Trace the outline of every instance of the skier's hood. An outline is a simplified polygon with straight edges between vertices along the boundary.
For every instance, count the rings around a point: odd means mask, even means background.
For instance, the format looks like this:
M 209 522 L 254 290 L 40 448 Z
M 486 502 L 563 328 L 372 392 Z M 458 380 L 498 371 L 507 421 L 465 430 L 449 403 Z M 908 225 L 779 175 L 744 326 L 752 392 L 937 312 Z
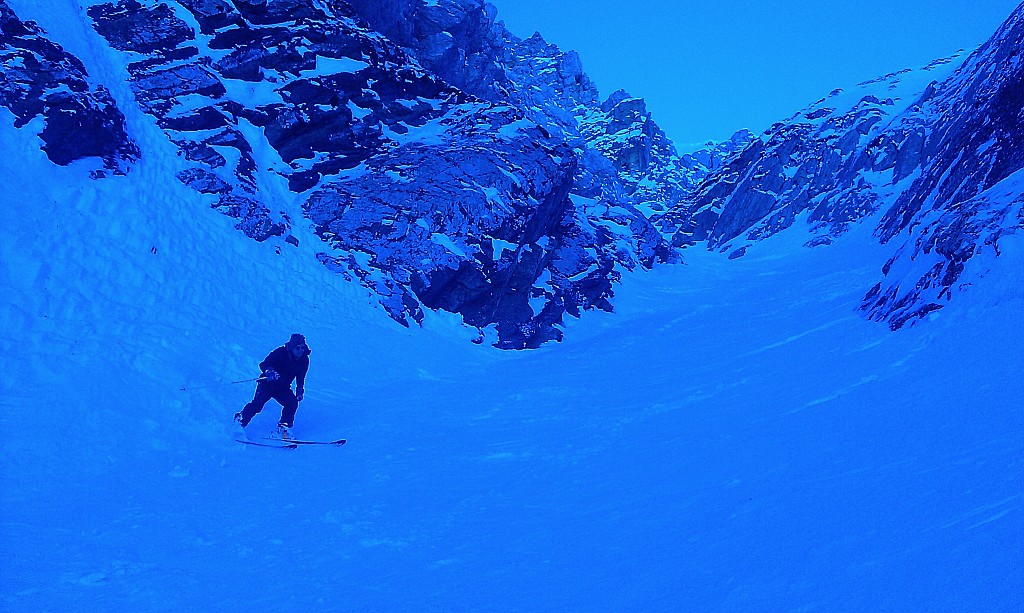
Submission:
M 303 335 L 296 333 L 297 334 L 292 334 L 289 340 L 285 345 L 286 349 L 288 349 L 290 354 L 293 348 L 300 345 L 304 347 L 303 357 L 307 357 L 311 354 L 311 350 L 306 342 L 305 338 Z

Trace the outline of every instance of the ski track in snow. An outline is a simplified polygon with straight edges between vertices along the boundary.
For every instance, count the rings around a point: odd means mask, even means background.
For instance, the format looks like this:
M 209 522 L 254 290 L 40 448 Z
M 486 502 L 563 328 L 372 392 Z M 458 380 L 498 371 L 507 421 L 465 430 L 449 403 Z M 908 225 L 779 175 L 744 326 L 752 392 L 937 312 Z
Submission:
M 367 294 L 319 266 L 308 251 L 248 242 L 192 191 L 162 182 L 179 161 L 154 145 L 131 176 L 88 182 L 82 165 L 56 169 L 46 161 L 29 129 L 13 130 L 10 115 L 2 115 L 3 178 L 8 222 L 0 248 L 0 423 L 5 433 L 0 445 L 0 605 L 5 611 L 238 610 L 471 611 L 1022 610 L 1024 583 L 1021 396 L 1020 279 L 1024 250 L 1010 235 L 988 280 L 926 322 L 895 334 L 853 312 L 886 256 L 856 232 L 827 249 L 791 251 L 769 240 L 738 262 L 690 250 L 685 265 L 626 276 L 613 314 L 595 313 L 567 323 L 567 341 L 516 355 L 473 345 L 449 315 L 431 314 L 425 329 L 404 330 L 386 318 Z M 346 436 L 345 447 L 278 450 L 236 444 L 226 424 L 252 393 L 251 384 L 226 384 L 256 375 L 257 363 L 294 330 L 305 333 L 313 350 L 307 397 L 297 415 L 297 435 L 313 438 Z M 277 423 L 273 401 L 249 428 L 259 435 Z

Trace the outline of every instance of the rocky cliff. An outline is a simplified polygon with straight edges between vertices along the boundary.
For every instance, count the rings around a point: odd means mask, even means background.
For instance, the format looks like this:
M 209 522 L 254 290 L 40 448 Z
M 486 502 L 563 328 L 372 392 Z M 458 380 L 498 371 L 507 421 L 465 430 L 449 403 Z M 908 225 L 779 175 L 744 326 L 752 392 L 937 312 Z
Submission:
M 997 253 L 999 237 L 1020 227 L 1022 8 L 975 54 L 950 57 L 916 71 L 903 71 L 829 95 L 759 136 L 741 130 L 730 140 L 681 156 L 639 99 L 619 90 L 602 100 L 574 52 L 563 52 L 537 34 L 523 40 L 510 33 L 482 0 L 95 0 L 53 8 L 86 26 L 89 52 L 77 57 L 31 20 L 38 4 L 0 0 L 0 102 L 13 116 L 13 129 L 33 129 L 54 164 L 87 163 L 95 179 L 128 172 L 146 152 L 112 95 L 156 127 L 178 151 L 180 164 L 168 176 L 195 190 L 208 205 L 233 218 L 239 231 L 278 250 L 298 246 L 296 223 L 313 230 L 316 257 L 324 266 L 368 287 L 393 319 L 406 325 L 423 320 L 424 308 L 452 311 L 500 348 L 525 348 L 561 338 L 563 316 L 612 307 L 615 283 L 625 271 L 680 259 L 683 248 L 699 245 L 741 256 L 751 244 L 783 231 L 809 232 L 808 246 L 826 245 L 857 223 L 876 223 L 878 239 L 894 250 L 877 287 L 865 288 L 864 311 L 897 327 L 928 314 L 983 272 L 983 260 Z
M 94 158 L 101 162 L 93 172 L 93 177 L 102 177 L 109 171 L 122 174 L 138 157 L 139 149 L 126 132 L 124 116 L 105 87 L 91 82 L 86 68 L 81 61 L 47 38 L 41 29 L 33 23 L 21 21 L 6 3 L 0 1 L 0 104 L 10 110 L 15 117 L 14 126 L 20 128 L 37 121 L 42 148 L 54 164 L 65 165 L 82 158 Z
M 521 348 L 560 338 L 561 317 L 593 308 L 610 309 L 614 283 L 623 271 L 679 258 L 643 212 L 668 206 L 724 155 L 712 147 L 702 158 L 680 158 L 639 101 L 620 93 L 601 104 L 575 53 L 564 53 L 537 37 L 520 41 L 495 22 L 494 9 L 478 1 L 357 2 L 302 0 L 123 0 L 86 3 L 81 16 L 123 67 L 135 102 L 179 149 L 182 165 L 175 178 L 207 197 L 209 205 L 236 219 L 236 227 L 255 240 L 297 244 L 293 223 L 312 223 L 321 242 L 319 258 L 325 265 L 370 287 L 393 318 L 405 324 L 423 319 L 423 308 L 453 310 L 477 328 L 496 330 L 498 347 Z M 2 2 L 4 24 L 4 103 L 18 118 L 19 126 L 40 115 L 47 149 L 56 163 L 100 156 L 108 168 L 125 173 L 140 154 L 102 83 L 87 85 L 85 59 L 74 57 Z M 307 221 L 290 219 L 270 186 L 276 177 L 286 179 L 289 192 L 299 199 Z
M 878 146 L 914 139 L 913 157 L 917 159 L 916 179 L 888 209 L 875 230 L 882 242 L 896 246 L 895 254 L 882 270 L 885 276 L 864 298 L 863 308 L 872 318 L 888 321 L 893 329 L 938 309 L 958 291 L 980 280 L 985 274 L 988 261 L 999 254 L 1001 237 L 1024 228 L 1024 5 L 1019 7 L 1005 24 L 949 78 L 928 88 L 915 103 L 915 112 L 903 115 Z
M 1019 173 L 1024 166 L 1024 68 L 1024 5 L 1020 6 L 988 42 L 968 57 L 962 54 L 934 62 L 919 71 L 905 70 L 865 83 L 849 91 L 838 90 L 785 121 L 777 123 L 666 212 L 651 219 L 676 246 L 705 245 L 739 258 L 751 244 L 790 228 L 809 233 L 807 246 L 827 245 L 857 223 L 873 223 L 879 242 L 893 246 L 894 256 L 882 270 L 883 279 L 866 293 L 863 308 L 871 318 L 887 321 L 895 329 L 935 311 L 973 281 L 962 277 L 969 267 L 974 278 L 984 274 L 984 261 L 998 254 L 998 237 L 1021 229 L 1022 180 Z

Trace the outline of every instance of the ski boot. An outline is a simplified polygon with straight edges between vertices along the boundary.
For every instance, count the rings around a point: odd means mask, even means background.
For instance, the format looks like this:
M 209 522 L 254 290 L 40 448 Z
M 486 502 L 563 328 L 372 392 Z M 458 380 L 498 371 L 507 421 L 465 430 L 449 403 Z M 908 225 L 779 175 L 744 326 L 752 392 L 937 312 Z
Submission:
M 288 440 L 292 439 L 292 435 L 290 431 L 290 428 L 287 424 L 279 423 L 276 431 L 277 437 L 283 440 Z

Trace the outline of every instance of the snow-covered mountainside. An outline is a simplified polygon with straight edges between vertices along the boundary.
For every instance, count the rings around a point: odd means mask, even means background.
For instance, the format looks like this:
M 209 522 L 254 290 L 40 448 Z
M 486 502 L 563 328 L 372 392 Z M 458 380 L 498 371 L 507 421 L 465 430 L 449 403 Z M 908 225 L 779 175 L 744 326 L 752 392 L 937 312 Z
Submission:
M 316 227 L 316 258 L 332 269 L 367 284 L 393 319 L 422 321 L 424 307 L 454 311 L 482 331 L 494 324 L 499 347 L 522 348 L 559 338 L 563 313 L 611 307 L 612 283 L 623 271 L 679 258 L 644 215 L 667 207 L 749 136 L 681 158 L 638 100 L 618 92 L 601 104 L 575 53 L 565 53 L 535 37 L 522 42 L 494 23 L 494 11 L 480 1 L 372 3 L 287 0 L 264 2 L 126 0 L 118 3 L 90 2 L 79 16 L 97 35 L 86 44 L 110 46 L 109 65 L 86 66 L 29 20 L 52 18 L 33 2 L 3 4 L 6 48 L 4 100 L 23 124 L 37 114 L 44 120 L 44 141 L 56 130 L 72 133 L 55 120 L 52 101 L 45 114 L 20 100 L 34 100 L 63 60 L 94 83 L 94 93 L 70 86 L 62 94 L 88 110 L 104 102 L 117 117 L 118 106 L 101 99 L 106 87 L 123 89 L 118 101 L 150 115 L 179 150 L 182 163 L 168 174 L 207 195 L 208 204 L 237 220 L 239 229 L 282 250 L 297 243 L 291 205 Z M 131 135 L 118 131 L 116 116 L 50 158 L 58 165 L 100 155 L 110 162 L 114 149 L 125 164 L 138 155 Z M 99 133 L 107 144 L 100 151 L 89 145 Z M 97 75 L 110 75 L 129 84 L 107 83 Z M 98 124 L 82 112 L 79 124 Z
M 49 8 L 28 0 L 0 1 L 3 28 L 0 103 L 15 115 L 14 127 L 38 132 L 42 148 L 56 165 L 92 159 L 94 179 L 128 172 L 158 144 L 125 126 L 126 114 L 158 127 L 179 154 L 163 180 L 180 182 L 203 195 L 203 202 L 233 218 L 238 231 L 276 251 L 298 248 L 330 270 L 365 285 L 392 318 L 406 325 L 423 321 L 425 309 L 454 312 L 479 332 L 476 340 L 505 348 L 531 348 L 562 337 L 566 314 L 613 307 L 614 288 L 624 272 L 680 261 L 684 247 L 699 245 L 741 256 L 754 243 L 787 229 L 811 232 L 807 245 L 825 245 L 857 223 L 877 224 L 878 239 L 892 248 L 892 257 L 874 287 L 864 287 L 863 311 L 895 328 L 933 312 L 983 276 L 998 249 L 998 237 L 1021 228 L 1020 188 L 1022 7 L 983 48 L 833 93 L 758 137 L 748 132 L 681 156 L 639 99 L 619 90 L 602 100 L 575 53 L 562 51 L 537 34 L 524 40 L 509 33 L 484 0 L 158 0 L 82 1 Z
M 0 2 L 0 56 L 3 60 L 0 85 L 0 103 L 15 115 L 14 127 L 21 129 L 38 117 L 43 121 L 39 132 L 42 148 L 54 163 L 64 165 L 84 157 L 99 158 L 106 169 L 121 173 L 139 156 L 138 149 L 125 132 L 124 118 L 105 87 L 88 81 L 88 74 L 82 62 L 46 38 L 37 25 L 20 21 L 6 3 Z M 101 170 L 94 177 L 105 176 Z
M 682 251 L 688 265 L 647 266 L 668 243 L 648 221 L 638 192 L 680 187 L 698 175 L 651 174 L 614 156 L 657 136 L 640 103 L 620 93 L 594 107 L 526 110 L 474 88 L 430 64 L 433 57 L 341 1 L 192 0 L 121 4 L 0 0 L 0 211 L 0 609 L 6 613 L 164 611 L 536 612 L 541 611 L 950 611 L 1024 611 L 1024 430 L 1021 426 L 1024 235 L 1007 221 L 994 246 L 967 261 L 960 280 L 986 277 L 923 324 L 894 333 L 856 312 L 883 267 L 895 281 L 962 240 L 983 239 L 1020 196 L 1007 127 L 1015 121 L 1004 79 L 962 80 L 964 107 L 993 111 L 977 123 L 946 131 L 996 142 L 967 156 L 991 167 L 936 161 L 877 192 L 886 205 L 814 250 L 801 223 L 750 242 L 744 257 L 730 260 L 723 243 Z M 231 416 L 251 398 L 261 359 L 298 331 L 314 349 L 294 433 L 308 439 L 348 438 L 346 446 L 270 449 L 237 443 Z M 471 343 L 480 332 L 462 321 L 494 320 L 508 347 L 535 344 L 559 331 L 536 316 L 606 303 L 616 274 L 615 311 L 564 319 L 565 340 L 530 351 L 498 351 Z M 900 216 L 885 216 L 911 182 L 934 169 L 936 185 L 1003 178 L 958 207 L 906 201 Z M 464 36 L 455 0 L 418 2 L 438 23 L 419 32 L 441 51 Z M 571 63 L 535 37 L 521 44 L 553 54 L 495 64 L 492 74 L 553 76 L 545 66 Z M 743 147 L 743 136 L 680 159 L 685 168 L 729 169 L 718 153 Z M 261 442 L 281 415 L 273 402 L 250 423 L 246 436 Z M 1019 53 L 998 44 L 976 58 L 978 70 L 1003 71 L 985 58 Z M 466 66 L 488 65 L 493 51 L 482 36 Z M 421 330 L 400 327 L 374 307 L 382 302 L 395 318 L 423 317 Z M 911 223 L 883 243 L 874 230 L 884 220 L 899 228 L 905 210 Z M 652 141 L 650 168 L 672 169 Z M 952 97 L 949 117 L 966 116 Z
M 993 272 L 968 300 L 955 301 L 932 321 L 895 334 L 855 313 L 862 291 L 890 255 L 864 226 L 853 228 L 826 250 L 799 250 L 786 232 L 764 240 L 740 260 L 692 249 L 686 266 L 663 266 L 623 277 L 614 314 L 595 313 L 570 322 L 565 342 L 526 352 L 502 352 L 474 345 L 456 316 L 427 310 L 423 330 L 405 330 L 374 310 L 364 288 L 316 262 L 308 235 L 279 254 L 231 229 L 236 221 L 201 205 L 206 196 L 166 177 L 179 152 L 143 114 L 126 112 L 124 121 L 145 154 L 127 175 L 89 181 L 90 164 L 53 165 L 29 129 L 0 129 L 0 146 L 15 163 L 0 164 L 4 216 L 0 257 L 0 609 L 6 612 L 243 611 L 473 612 L 600 611 L 1021 611 L 1024 583 L 1021 395 L 1024 235 L 1006 236 Z M 347 437 L 342 448 L 264 449 L 232 441 L 231 415 L 251 398 L 259 361 L 294 332 L 303 332 L 314 351 L 294 432 L 308 438 Z M 281 412 L 272 402 L 249 426 L 255 441 L 272 431 Z
M 893 247 L 893 257 L 883 268 L 884 278 L 866 293 L 862 307 L 871 318 L 888 321 L 894 329 L 943 307 L 955 293 L 982 278 L 999 252 L 999 237 L 1024 228 L 1024 41 L 1024 8 L 1022 4 L 987 43 L 968 57 L 961 55 L 937 61 L 918 71 L 904 70 L 860 85 L 849 91 L 838 90 L 789 119 L 772 127 L 673 209 L 653 220 L 678 245 L 706 242 L 707 246 L 741 256 L 751 244 L 798 224 L 810 230 L 809 246 L 829 244 L 853 225 L 865 221 L 875 224 L 878 240 Z
M 611 307 L 612 285 L 622 271 L 678 258 L 640 209 L 665 208 L 737 144 L 707 151 L 701 158 L 680 158 L 638 101 L 620 94 L 601 105 L 575 54 L 564 54 L 536 37 L 521 42 L 493 23 L 493 12 L 480 2 L 434 4 L 417 1 L 390 8 L 414 12 L 412 32 L 372 26 L 386 5 L 298 0 L 263 2 L 126 0 L 117 3 L 88 2 L 80 14 L 47 15 L 34 3 L 3 4 L 5 62 L 4 104 L 17 114 L 19 127 L 39 115 L 51 160 L 59 164 L 96 156 L 124 173 L 139 153 L 133 136 L 120 129 L 119 110 L 105 91 L 120 88 L 119 105 L 147 113 L 178 148 L 181 160 L 168 174 L 206 196 L 208 204 L 237 220 L 238 230 L 283 250 L 297 243 L 295 223 L 315 225 L 316 258 L 330 269 L 365 283 L 397 322 L 422 321 L 424 307 L 455 312 L 482 331 L 493 325 L 498 346 L 521 349 L 559 338 L 563 314 Z M 89 47 L 108 46 L 110 57 L 90 53 L 88 67 L 31 20 L 83 22 Z M 490 46 L 463 70 L 448 29 L 470 48 Z M 78 105 L 56 113 L 55 102 L 33 102 L 44 91 Z M 54 93 L 51 80 L 79 79 Z M 102 75 L 129 83 L 108 83 Z

